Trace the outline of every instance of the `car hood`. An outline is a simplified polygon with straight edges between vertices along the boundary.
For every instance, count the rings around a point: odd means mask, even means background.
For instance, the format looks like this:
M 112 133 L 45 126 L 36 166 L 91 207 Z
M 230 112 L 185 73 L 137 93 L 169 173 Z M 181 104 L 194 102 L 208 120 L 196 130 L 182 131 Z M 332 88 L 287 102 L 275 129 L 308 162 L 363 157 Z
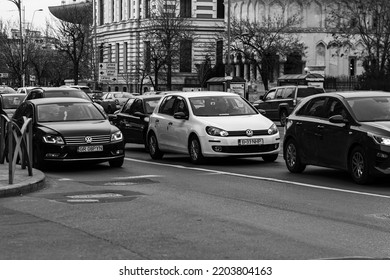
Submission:
M 110 134 L 114 131 L 118 130 L 113 126 L 106 120 L 100 120 L 98 121 L 87 121 L 67 122 L 45 123 L 40 123 L 39 126 L 42 130 L 46 130 L 46 132 L 53 131 L 51 132 L 56 132 L 64 136 L 73 136 L 96 135 L 106 135 Z
M 198 117 L 204 123 L 207 125 L 218 127 L 218 128 L 230 131 L 243 130 L 250 129 L 255 130 L 259 130 L 266 129 L 270 128 L 273 122 L 267 118 L 259 114 L 255 115 L 235 116 L 229 116 L 207 117 Z
M 364 121 L 363 126 L 367 127 L 369 131 L 386 135 L 390 135 L 390 121 L 386 121 L 384 122 L 365 122 Z

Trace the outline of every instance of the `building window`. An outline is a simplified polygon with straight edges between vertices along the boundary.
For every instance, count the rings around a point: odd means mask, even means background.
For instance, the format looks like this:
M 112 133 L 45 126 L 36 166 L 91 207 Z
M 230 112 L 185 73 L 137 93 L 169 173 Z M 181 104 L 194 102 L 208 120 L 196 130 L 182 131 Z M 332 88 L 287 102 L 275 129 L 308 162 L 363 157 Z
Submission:
M 127 9 L 128 13 L 128 17 L 130 20 L 131 16 L 131 1 L 133 0 L 128 0 L 128 5 Z
M 216 42 L 216 64 L 222 64 L 223 62 L 223 40 L 220 40 Z
M 349 75 L 351 76 L 355 76 L 356 74 L 356 61 L 355 57 L 350 57 L 349 60 Z
M 312 2 L 308 8 L 308 15 L 306 18 L 308 27 L 321 27 L 322 15 L 322 11 L 321 7 L 318 3 L 314 2 Z
M 180 46 L 180 72 L 186 72 L 190 73 L 192 69 L 192 41 L 190 40 L 182 40 Z
M 111 3 L 111 21 L 114 22 L 115 22 L 115 0 L 112 0 Z
M 150 43 L 149 41 L 145 41 L 144 44 L 144 63 L 146 72 L 150 72 L 151 70 L 151 50 Z
M 180 17 L 189 18 L 191 17 L 192 13 L 192 0 L 180 0 Z
M 102 63 L 103 63 L 104 59 L 104 44 L 100 44 L 99 49 L 99 62 Z
M 123 58 L 124 62 L 123 64 L 124 66 L 124 72 L 127 73 L 128 71 L 128 44 L 126 41 L 124 44 L 124 60 Z
M 99 25 L 103 25 L 104 23 L 104 0 L 100 0 L 99 11 Z
M 225 9 L 224 0 L 217 0 L 217 18 L 219 19 L 223 19 L 225 14 Z
M 117 69 L 117 73 L 119 73 L 119 64 L 120 66 L 119 60 L 119 56 L 120 58 L 119 53 L 120 47 L 119 43 L 116 43 L 115 57 L 115 61 Z
M 323 43 L 319 43 L 316 47 L 316 65 L 321 66 L 325 65 L 325 51 L 326 49 L 324 44 Z
M 145 18 L 150 18 L 150 0 L 144 0 L 145 5 L 144 9 L 145 13 Z
M 110 43 L 108 46 L 108 62 L 111 63 L 112 61 L 112 46 Z
M 123 18 L 123 9 L 124 11 L 123 6 L 123 0 L 119 0 L 119 20 L 121 21 Z

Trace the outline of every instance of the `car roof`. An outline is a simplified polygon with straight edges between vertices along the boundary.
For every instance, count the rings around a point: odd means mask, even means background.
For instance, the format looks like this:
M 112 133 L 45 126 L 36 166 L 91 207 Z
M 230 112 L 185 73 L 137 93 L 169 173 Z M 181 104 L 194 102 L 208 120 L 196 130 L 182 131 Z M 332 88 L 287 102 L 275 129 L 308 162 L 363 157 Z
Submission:
M 230 92 L 212 91 L 179 91 L 175 92 L 171 92 L 166 94 L 165 96 L 175 95 L 179 95 L 178 94 L 188 98 L 196 97 L 213 96 L 239 96 L 238 94 Z
M 71 103 L 92 103 L 92 101 L 89 101 L 85 99 L 70 97 L 57 97 L 53 98 L 43 98 L 33 99 L 26 101 L 36 105 L 49 104 Z
M 0 97 L 4 96 L 7 97 L 23 97 L 23 99 L 26 95 L 22 93 L 9 93 L 7 94 L 0 94 Z
M 390 97 L 390 92 L 378 91 L 372 91 L 366 90 L 368 91 L 340 91 L 329 93 L 327 94 L 330 95 L 339 96 L 344 98 L 346 99 L 360 97 L 368 97 L 381 96 L 385 96 Z

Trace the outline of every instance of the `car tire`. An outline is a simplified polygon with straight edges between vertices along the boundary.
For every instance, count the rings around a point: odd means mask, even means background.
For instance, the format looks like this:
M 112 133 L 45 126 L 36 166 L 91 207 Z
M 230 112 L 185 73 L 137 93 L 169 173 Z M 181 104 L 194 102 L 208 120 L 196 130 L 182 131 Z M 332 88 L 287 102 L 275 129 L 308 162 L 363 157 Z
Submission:
M 367 158 L 366 154 L 363 148 L 359 146 L 356 146 L 352 151 L 349 158 L 349 171 L 352 178 L 355 183 L 363 185 L 369 183 L 372 179 L 369 173 Z
M 148 147 L 149 153 L 152 159 L 162 159 L 163 155 L 163 152 L 159 149 L 158 142 L 156 135 L 152 132 L 151 132 L 148 137 Z
M 124 158 L 123 157 L 119 159 L 110 160 L 109 163 L 110 167 L 117 168 L 122 167 L 122 166 L 124 162 Z
M 287 111 L 284 109 L 283 109 L 280 111 L 279 118 L 281 126 L 285 126 L 286 124 L 286 120 L 288 116 Z
M 302 163 L 300 157 L 299 153 L 299 149 L 295 140 L 291 139 L 286 143 L 284 156 L 286 165 L 288 170 L 292 173 L 300 173 L 304 171 L 306 167 L 306 165 Z
M 262 158 L 265 162 L 273 162 L 277 160 L 278 156 L 278 154 L 270 154 L 266 155 L 263 155 Z
M 204 160 L 200 143 L 199 139 L 195 136 L 192 136 L 190 139 L 189 144 L 189 148 L 188 146 L 190 158 L 191 162 L 195 164 L 199 164 L 203 162 Z

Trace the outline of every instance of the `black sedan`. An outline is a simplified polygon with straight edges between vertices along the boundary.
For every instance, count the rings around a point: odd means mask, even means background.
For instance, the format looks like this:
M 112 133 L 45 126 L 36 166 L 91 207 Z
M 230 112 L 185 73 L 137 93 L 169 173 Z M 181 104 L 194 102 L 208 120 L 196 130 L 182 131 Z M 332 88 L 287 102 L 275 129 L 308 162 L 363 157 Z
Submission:
M 146 149 L 146 133 L 148 128 L 149 122 L 149 117 L 158 103 L 162 96 L 163 95 L 146 95 L 148 96 L 140 95 L 142 96 L 130 97 L 121 109 L 115 116 L 111 117 L 112 122 L 122 131 L 126 143 L 130 143 L 145 144 Z
M 78 98 L 67 97 L 69 98 L 41 98 L 24 101 L 18 108 L 13 116 L 13 120 L 21 127 L 23 123 L 23 117 L 32 118 L 33 132 L 33 167 L 41 169 L 50 162 L 84 162 L 86 161 L 96 163 L 108 161 L 111 167 L 121 167 L 124 161 L 124 143 L 121 131 L 110 123 L 106 116 L 90 101 Z
M 370 91 L 358 91 L 356 92 L 346 92 L 326 93 L 309 97 L 302 101 L 288 118 L 284 141 L 284 157 L 288 170 L 294 173 L 303 172 L 307 164 L 340 169 L 348 171 L 356 183 L 363 184 L 369 183 L 374 176 L 390 175 L 390 93 Z

